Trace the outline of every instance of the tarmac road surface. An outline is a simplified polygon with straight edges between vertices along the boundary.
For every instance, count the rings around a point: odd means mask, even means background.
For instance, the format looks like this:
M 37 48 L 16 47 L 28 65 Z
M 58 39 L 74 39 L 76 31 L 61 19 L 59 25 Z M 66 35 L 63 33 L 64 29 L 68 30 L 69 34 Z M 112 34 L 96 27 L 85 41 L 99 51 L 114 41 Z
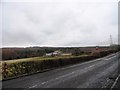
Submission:
M 119 58 L 118 60 L 118 53 L 116 53 L 105 57 L 85 62 L 72 65 L 67 66 L 52 70 L 43 73 L 39 73 L 27 76 L 22 77 L 15 79 L 5 81 L 4 80 L 2 84 L 3 88 L 26 88 L 24 89 L 28 90 L 32 88 L 105 88 L 109 85 L 110 81 L 109 77 L 110 77 L 115 73 L 117 73 L 118 69 L 118 63 L 120 60 Z

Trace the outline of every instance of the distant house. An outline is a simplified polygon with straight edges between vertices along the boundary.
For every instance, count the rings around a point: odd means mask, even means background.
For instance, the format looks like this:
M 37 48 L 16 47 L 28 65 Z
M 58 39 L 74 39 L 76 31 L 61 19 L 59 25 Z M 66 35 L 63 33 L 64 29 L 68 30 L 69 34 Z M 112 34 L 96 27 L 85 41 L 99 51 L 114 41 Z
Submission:
M 46 56 L 52 56 L 53 53 L 46 53 Z
M 61 51 L 53 51 L 55 52 L 47 53 L 46 52 L 46 56 L 60 56 L 61 55 Z

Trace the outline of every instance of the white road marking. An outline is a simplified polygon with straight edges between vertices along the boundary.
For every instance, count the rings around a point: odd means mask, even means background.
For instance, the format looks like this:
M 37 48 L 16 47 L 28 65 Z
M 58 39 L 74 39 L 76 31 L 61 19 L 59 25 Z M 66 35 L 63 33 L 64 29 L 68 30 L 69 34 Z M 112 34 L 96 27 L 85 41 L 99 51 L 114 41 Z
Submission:
M 120 79 L 120 73 L 111 87 L 110 90 L 112 90 L 115 86 L 117 84 L 119 77 Z
M 104 60 L 108 60 L 110 59 L 106 59 Z
M 87 68 L 95 67 L 94 66 L 96 65 L 92 65 Z
M 75 73 L 79 72 L 81 69 L 79 70 L 77 70 L 73 72 L 66 74 L 62 76 L 60 76 L 54 79 L 52 79 L 48 81 L 42 82 L 42 83 L 37 85 L 37 84 L 31 87 L 28 87 L 28 89 L 36 87 L 39 85 L 43 85 L 52 81 L 60 79 L 66 77 L 70 76 Z M 63 69 L 74 67 L 79 65 L 83 65 L 88 63 L 98 61 L 105 58 L 106 57 L 102 58 L 101 58 L 94 60 L 83 63 L 75 65 L 69 66 L 70 67 L 60 68 L 60 70 Z M 97 65 L 92 65 L 88 67 L 83 69 L 83 72 L 87 72 L 85 70 L 91 69 L 93 67 Z M 114 56 L 110 58 L 108 58 L 108 60 L 114 57 L 116 57 Z
M 35 85 L 31 87 L 29 88 L 33 88 L 37 86 L 38 85 Z
M 117 56 L 115 56 L 111 57 L 104 60 L 109 60 L 116 57 Z
M 79 72 L 81 70 L 76 70 L 76 71 L 63 75 L 58 77 L 54 79 L 52 79 L 48 81 L 43 82 L 40 84 L 39 85 L 43 85 L 52 81 L 60 79 L 66 77 L 70 76 L 75 73 Z M 92 65 L 83 69 L 83 72 L 87 72 L 85 71 L 87 70 L 95 66 L 96 65 Z M 34 86 L 28 88 L 28 89 L 33 88 L 38 86 L 38 85 L 34 85 Z
M 110 58 L 108 56 L 100 58 L 93 60 L 89 61 L 79 64 L 73 65 L 68 67 L 60 68 L 60 70 L 69 68 L 81 65 L 87 64 L 93 62 L 102 60 L 107 57 L 108 57 L 108 59 L 109 59 L 116 57 L 116 54 L 116 53 L 111 55 L 114 57 L 110 57 Z M 115 55 L 115 56 L 114 56 L 114 55 Z
M 27 90 L 31 88 L 37 87 L 39 85 L 35 84 L 37 85 L 34 85 L 28 88 L 27 88 L 23 90 Z
M 79 64 L 73 65 L 68 67 L 60 68 L 60 70 L 63 69 L 71 68 L 77 66 L 86 64 L 97 61 L 99 61 L 103 58 L 98 58 L 100 59 L 97 59 L 90 61 Z
M 43 84 L 43 85 L 49 81 L 47 81 L 45 82 L 40 83 Z

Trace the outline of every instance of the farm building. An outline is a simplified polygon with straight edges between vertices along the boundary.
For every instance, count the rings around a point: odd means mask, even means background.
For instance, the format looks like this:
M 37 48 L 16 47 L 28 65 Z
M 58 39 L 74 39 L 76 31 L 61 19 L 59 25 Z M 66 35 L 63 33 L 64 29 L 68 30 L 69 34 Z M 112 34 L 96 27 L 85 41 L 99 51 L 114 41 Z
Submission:
M 61 55 L 61 51 L 53 51 L 55 52 L 47 53 L 46 52 L 46 56 L 60 56 Z

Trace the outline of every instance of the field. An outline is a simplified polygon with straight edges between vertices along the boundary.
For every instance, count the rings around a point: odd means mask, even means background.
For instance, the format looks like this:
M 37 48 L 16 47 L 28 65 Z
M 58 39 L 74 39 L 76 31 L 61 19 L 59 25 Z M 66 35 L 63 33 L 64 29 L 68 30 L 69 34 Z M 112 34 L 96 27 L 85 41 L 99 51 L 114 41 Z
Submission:
M 88 55 L 80 55 L 78 56 L 71 55 L 67 56 L 62 56 L 48 57 L 40 57 L 26 58 L 21 59 L 7 60 L 3 60 L 2 63 L 13 64 L 11 63 L 16 63 L 25 62 L 34 61 L 38 61 L 49 60 L 53 60 L 62 59 L 73 58 L 77 57 L 90 56 Z

